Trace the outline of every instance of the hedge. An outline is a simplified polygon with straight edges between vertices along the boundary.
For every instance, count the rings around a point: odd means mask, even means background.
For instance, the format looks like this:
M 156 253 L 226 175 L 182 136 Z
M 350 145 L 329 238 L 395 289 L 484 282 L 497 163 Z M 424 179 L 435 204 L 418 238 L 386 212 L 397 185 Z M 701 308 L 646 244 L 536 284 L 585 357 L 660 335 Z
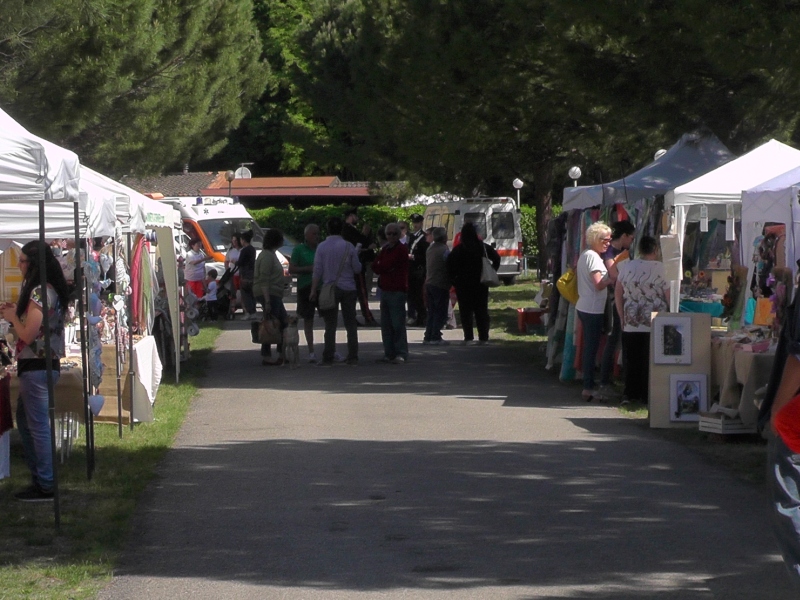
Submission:
M 261 227 L 278 228 L 288 237 L 298 242 L 303 240 L 306 224 L 315 223 L 321 226 L 323 239 L 325 235 L 324 226 L 328 219 L 334 216 L 341 216 L 348 207 L 332 205 L 310 207 L 298 210 L 293 208 L 284 209 L 270 208 L 249 211 L 255 220 Z M 359 225 L 369 224 L 374 232 L 383 225 L 400 220 L 406 220 L 415 212 L 424 214 L 425 205 L 416 205 L 408 207 L 366 206 L 358 206 Z M 535 208 L 530 206 L 521 206 L 520 222 L 525 255 L 536 255 L 536 227 Z M 554 216 L 560 213 L 560 207 L 554 207 Z

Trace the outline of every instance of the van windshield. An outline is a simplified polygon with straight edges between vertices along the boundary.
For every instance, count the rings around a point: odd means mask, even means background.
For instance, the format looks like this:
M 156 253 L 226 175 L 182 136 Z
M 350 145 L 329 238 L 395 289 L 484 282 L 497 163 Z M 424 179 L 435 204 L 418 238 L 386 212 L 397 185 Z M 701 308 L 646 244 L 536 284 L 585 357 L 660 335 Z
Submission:
M 210 219 L 199 221 L 199 225 L 202 229 L 213 249 L 219 252 L 223 252 L 229 248 L 231 243 L 231 238 L 234 233 L 241 233 L 251 228 L 254 234 L 252 244 L 256 249 L 262 249 L 264 232 L 252 218 L 222 218 L 220 219 Z

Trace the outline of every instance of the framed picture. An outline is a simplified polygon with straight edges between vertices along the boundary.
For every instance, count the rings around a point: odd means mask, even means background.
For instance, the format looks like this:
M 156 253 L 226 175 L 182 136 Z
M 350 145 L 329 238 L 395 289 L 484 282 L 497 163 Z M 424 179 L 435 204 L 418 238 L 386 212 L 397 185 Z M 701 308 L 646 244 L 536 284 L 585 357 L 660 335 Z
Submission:
M 659 316 L 653 322 L 653 330 L 655 351 L 654 352 L 654 364 L 670 364 L 691 365 L 692 359 L 691 326 L 693 321 L 687 316 Z
M 707 403 L 707 379 L 706 374 L 671 374 L 670 379 L 670 422 L 699 422 L 699 413 L 708 410 Z

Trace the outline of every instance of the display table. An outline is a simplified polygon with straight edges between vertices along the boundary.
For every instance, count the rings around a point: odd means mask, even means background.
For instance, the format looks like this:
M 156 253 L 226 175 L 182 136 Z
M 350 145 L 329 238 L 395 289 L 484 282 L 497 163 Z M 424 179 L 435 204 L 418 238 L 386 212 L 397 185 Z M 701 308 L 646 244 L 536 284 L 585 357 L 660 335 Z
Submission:
M 718 388 L 720 406 L 738 411 L 738 415 L 744 425 L 754 427 L 757 422 L 758 408 L 755 403 L 755 391 L 767 384 L 769 380 L 775 356 L 773 352 L 754 352 L 744 348 L 734 340 L 722 337 L 712 340 L 712 360 L 711 385 L 712 395 Z
M 79 436 L 79 423 L 85 423 L 85 406 L 83 386 L 83 376 L 80 357 L 69 356 L 62 360 L 62 366 L 59 378 L 54 387 L 54 407 L 56 418 L 56 448 L 60 451 L 62 464 L 70 454 L 74 440 Z M 13 415 L 15 414 L 19 395 L 19 379 L 15 373 L 10 378 L 10 398 Z M 64 363 L 77 363 L 77 365 L 70 367 Z
M 54 396 L 55 414 L 60 415 L 74 413 L 74 418 L 83 424 L 85 415 L 82 370 L 81 365 L 70 368 L 62 367 L 61 374 L 54 388 Z M 19 392 L 19 380 L 15 373 L 11 376 L 10 397 L 13 415 L 15 414 Z M 66 361 L 78 362 L 81 358 L 67 357 Z
M 733 363 L 721 385 L 720 392 L 720 406 L 737 409 L 742 422 L 746 425 L 753 426 L 757 425 L 758 409 L 755 403 L 755 391 L 766 385 L 769 381 L 775 357 L 775 353 L 756 353 L 742 350 L 734 352 Z
M 131 394 L 130 359 L 120 370 L 121 388 L 122 424 L 129 424 L 131 404 L 133 400 L 134 422 L 152 422 L 154 418 L 153 406 L 162 375 L 162 367 L 153 336 L 144 336 L 133 344 L 133 361 L 136 377 L 133 382 L 133 399 Z M 99 422 L 119 423 L 120 415 L 117 393 L 116 348 L 112 345 L 104 345 L 102 351 L 102 361 L 105 366 L 102 382 L 98 391 L 105 399 L 104 406 L 95 420 Z
M 724 308 L 721 302 L 706 302 L 690 300 L 681 300 L 679 306 L 679 312 L 684 313 L 704 313 L 709 314 L 713 317 L 717 318 L 723 316 Z

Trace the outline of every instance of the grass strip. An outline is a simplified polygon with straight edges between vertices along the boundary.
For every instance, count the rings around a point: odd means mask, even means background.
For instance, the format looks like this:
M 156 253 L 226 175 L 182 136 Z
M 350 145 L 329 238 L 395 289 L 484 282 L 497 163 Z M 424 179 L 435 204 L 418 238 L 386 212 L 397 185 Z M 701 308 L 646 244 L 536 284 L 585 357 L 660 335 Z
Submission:
M 66 464 L 59 465 L 59 480 L 61 497 L 61 531 L 56 535 L 52 503 L 27 504 L 14 501 L 13 494 L 31 483 L 19 444 L 12 445 L 12 477 L 0 482 L 0 598 L 73 599 L 93 598 L 112 575 L 139 496 L 154 476 L 157 465 L 171 446 L 195 395 L 221 328 L 214 323 L 204 327 L 192 341 L 191 359 L 181 364 L 181 381 L 175 384 L 174 371 L 164 373 L 154 408 L 155 422 L 137 424 L 132 432 L 127 425 L 120 440 L 117 424 L 97 423 L 95 427 L 96 469 L 92 480 L 88 481 L 86 475 L 85 437 L 76 440 Z

